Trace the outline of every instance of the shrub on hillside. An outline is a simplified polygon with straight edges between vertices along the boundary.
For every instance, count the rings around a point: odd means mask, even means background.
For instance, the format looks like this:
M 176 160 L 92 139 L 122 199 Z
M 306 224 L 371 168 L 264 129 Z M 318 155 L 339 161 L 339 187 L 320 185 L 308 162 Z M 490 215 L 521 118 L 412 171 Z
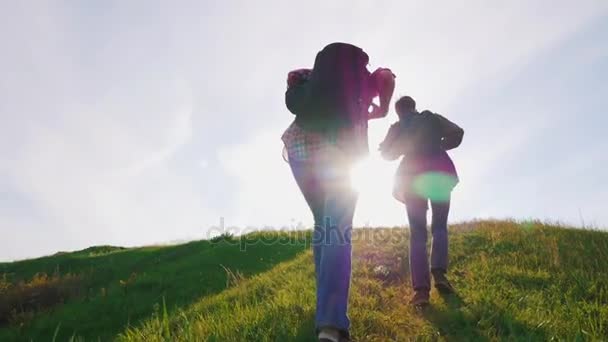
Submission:
M 233 242 L 234 240 L 234 235 L 230 233 L 226 232 L 212 238 L 210 240 L 211 243 L 229 242 Z
M 124 247 L 113 246 L 107 245 L 104 245 L 100 246 L 95 246 L 89 247 L 78 252 L 76 253 L 80 253 L 84 254 L 88 256 L 99 256 L 104 255 L 118 251 L 121 251 L 127 249 Z
M 37 273 L 30 281 L 24 282 L 12 283 L 8 282 L 5 274 L 0 280 L 0 324 L 12 323 L 27 320 L 36 312 L 56 305 L 62 303 L 69 298 L 80 295 L 82 284 L 82 277 L 77 275 L 67 274 L 62 276 L 57 274 L 50 276 L 45 273 Z

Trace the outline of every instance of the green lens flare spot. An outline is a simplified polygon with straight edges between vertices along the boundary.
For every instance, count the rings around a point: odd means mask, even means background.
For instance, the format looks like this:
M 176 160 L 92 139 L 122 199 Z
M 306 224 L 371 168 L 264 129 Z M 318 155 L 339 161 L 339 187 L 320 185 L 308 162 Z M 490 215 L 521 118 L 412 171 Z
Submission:
M 440 172 L 427 172 L 429 173 L 424 173 L 414 178 L 412 186 L 414 193 L 424 198 L 427 198 L 433 201 L 448 201 L 450 198 L 450 194 L 452 190 L 458 182 L 455 176 Z

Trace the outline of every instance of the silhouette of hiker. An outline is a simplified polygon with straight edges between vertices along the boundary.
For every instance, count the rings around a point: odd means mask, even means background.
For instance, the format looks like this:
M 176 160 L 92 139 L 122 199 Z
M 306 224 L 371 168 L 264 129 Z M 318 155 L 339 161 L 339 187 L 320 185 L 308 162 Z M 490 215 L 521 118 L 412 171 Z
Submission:
M 454 164 L 446 151 L 458 147 L 462 141 L 464 130 L 444 117 L 429 111 L 417 112 L 415 101 L 410 97 L 406 96 L 399 99 L 394 106 L 400 120 L 391 126 L 384 141 L 380 145 L 380 151 L 385 159 L 394 160 L 404 155 L 397 171 L 393 195 L 398 200 L 405 203 L 410 227 L 410 264 L 412 283 L 415 293 L 411 301 L 414 306 L 423 306 L 429 304 L 430 280 L 431 272 L 434 279 L 435 286 L 441 293 L 450 293 L 454 291 L 446 276 L 448 261 L 448 248 L 447 223 L 450 205 L 451 192 L 458 182 L 458 177 Z M 431 232 L 433 237 L 431 256 L 430 273 L 427 256 L 427 220 L 426 215 L 429 200 L 431 204 L 432 214 Z
M 346 43 L 334 43 L 327 46 L 317 54 L 313 69 L 301 69 L 290 72 L 287 79 L 286 106 L 297 117 L 281 137 L 285 145 L 284 154 L 288 161 L 295 179 L 313 215 L 315 224 L 312 241 L 316 279 L 317 298 L 315 323 L 319 341 L 349 341 L 349 321 L 347 310 L 351 271 L 351 239 L 352 221 L 358 195 L 350 187 L 349 171 L 355 161 L 369 152 L 367 135 L 368 119 L 386 117 L 394 86 L 394 76 L 390 70 L 381 68 L 372 73 L 367 70 L 368 56 L 362 49 Z M 379 106 L 371 103 L 378 95 Z

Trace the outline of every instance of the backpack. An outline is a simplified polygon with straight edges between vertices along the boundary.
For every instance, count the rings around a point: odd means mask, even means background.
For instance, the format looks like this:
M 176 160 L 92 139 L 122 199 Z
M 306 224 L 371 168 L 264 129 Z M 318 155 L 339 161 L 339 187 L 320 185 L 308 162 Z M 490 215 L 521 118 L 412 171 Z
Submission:
M 338 128 L 352 126 L 367 119 L 367 111 L 369 104 L 368 94 L 371 84 L 370 74 L 366 68 L 369 58 L 367 54 L 360 48 L 350 44 L 342 43 L 332 43 L 319 52 L 316 56 L 314 65 L 308 81 L 288 88 L 285 99 L 287 108 L 296 115 L 296 123 L 304 129 L 315 131 L 333 130 Z
M 442 151 L 441 147 L 442 135 L 438 116 L 430 111 L 426 110 L 401 122 L 400 123 L 400 135 L 408 139 L 406 142 L 408 154 L 418 155 L 431 154 Z

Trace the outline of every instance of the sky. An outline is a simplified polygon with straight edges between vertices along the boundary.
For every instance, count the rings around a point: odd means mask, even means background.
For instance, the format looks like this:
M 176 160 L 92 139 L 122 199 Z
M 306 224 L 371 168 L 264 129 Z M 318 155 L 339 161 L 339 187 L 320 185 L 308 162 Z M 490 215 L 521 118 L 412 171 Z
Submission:
M 253 228 L 309 226 L 313 219 L 282 157 L 280 136 L 294 118 L 283 105 L 287 71 L 312 65 L 316 53 L 329 42 L 344 41 L 359 45 L 370 54 L 370 69 L 389 66 L 397 76 L 395 96 L 412 95 L 421 108 L 441 113 L 465 129 L 464 143 L 451 153 L 462 180 L 453 193 L 450 222 L 488 218 L 540 219 L 596 228 L 608 228 L 608 141 L 606 137 L 608 98 L 608 2 L 604 0 L 418 1 L 206 1 L 25 1 L 0 2 L 0 233 L 0 262 L 105 244 L 131 246 L 205 238 L 214 232 L 223 217 L 225 227 Z M 361 192 L 354 223 L 358 226 L 406 225 L 405 208 L 389 195 L 397 163 L 381 161 L 375 149 L 396 116 L 392 110 L 386 119 L 370 123 L 371 156 L 354 169 L 354 186 Z

